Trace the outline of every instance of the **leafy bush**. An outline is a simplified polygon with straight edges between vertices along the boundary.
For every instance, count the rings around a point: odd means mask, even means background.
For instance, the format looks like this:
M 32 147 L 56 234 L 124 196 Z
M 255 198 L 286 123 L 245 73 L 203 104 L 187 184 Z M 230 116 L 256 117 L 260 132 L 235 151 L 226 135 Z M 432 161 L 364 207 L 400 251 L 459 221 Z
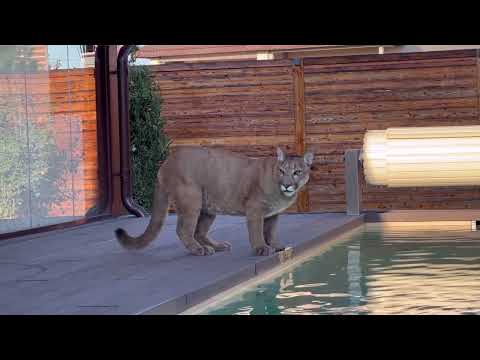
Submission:
M 129 71 L 130 133 L 131 153 L 133 172 L 133 197 L 139 205 L 149 212 L 151 211 L 156 176 L 160 165 L 165 160 L 168 155 L 168 149 L 170 142 L 168 138 L 163 132 L 165 122 L 161 115 L 161 106 L 162 102 L 158 92 L 158 88 L 152 77 L 149 69 L 145 66 L 130 66 Z
M 27 133 L 27 126 L 22 119 L 18 117 L 15 109 L 3 102 L 0 106 L 0 132 L 1 136 L 0 143 L 0 219 L 22 219 L 30 213 L 36 216 L 47 217 L 50 207 L 55 204 L 71 198 L 71 194 L 65 191 L 65 174 L 72 170 L 73 163 L 68 160 L 66 152 L 58 149 L 50 129 L 31 123 Z M 30 205 L 27 199 L 31 198 Z

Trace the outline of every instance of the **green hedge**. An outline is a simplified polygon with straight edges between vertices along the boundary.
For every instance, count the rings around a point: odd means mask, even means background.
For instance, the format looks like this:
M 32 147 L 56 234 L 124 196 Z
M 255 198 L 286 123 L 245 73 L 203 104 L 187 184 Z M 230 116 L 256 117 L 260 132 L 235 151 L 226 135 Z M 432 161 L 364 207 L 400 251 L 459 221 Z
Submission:
M 23 119 L 19 116 L 17 106 L 10 104 L 8 100 L 0 99 L 0 156 L 0 197 L 0 219 L 12 219 L 21 218 L 31 214 L 48 217 L 49 209 L 51 205 L 67 200 L 72 200 L 72 195 L 69 191 L 64 174 L 74 172 L 78 165 L 78 161 L 69 161 L 66 152 L 58 149 L 51 129 L 30 123 L 29 127 L 21 125 Z M 30 154 L 35 154 L 35 159 L 30 159 Z
M 158 88 L 147 66 L 131 66 L 129 69 L 129 77 L 130 127 L 131 155 L 133 171 L 133 197 L 136 202 L 149 212 L 151 211 L 155 181 L 158 169 L 161 163 L 165 160 L 168 155 L 168 149 L 170 142 L 164 131 L 165 122 L 161 115 L 162 102 L 158 92 Z

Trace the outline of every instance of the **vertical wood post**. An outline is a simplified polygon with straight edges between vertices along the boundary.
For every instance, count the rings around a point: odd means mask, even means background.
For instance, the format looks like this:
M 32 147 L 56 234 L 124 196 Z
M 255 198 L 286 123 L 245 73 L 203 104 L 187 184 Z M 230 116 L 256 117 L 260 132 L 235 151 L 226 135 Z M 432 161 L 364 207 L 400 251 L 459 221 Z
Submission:
M 303 61 L 300 59 L 294 59 L 292 71 L 293 78 L 294 98 L 294 108 L 295 130 L 295 140 L 296 154 L 302 156 L 305 151 L 305 105 L 304 86 L 305 88 L 304 79 L 304 72 Z M 309 202 L 308 183 L 303 190 L 299 193 L 297 201 L 297 212 L 309 212 L 310 209 Z
M 112 216 L 118 216 L 128 214 L 128 212 L 123 204 L 122 199 L 121 169 L 120 148 L 119 112 L 118 103 L 118 91 L 117 68 L 117 55 L 118 53 L 116 45 L 109 45 L 109 73 L 108 86 L 110 105 L 110 120 L 111 147 L 112 185 Z
M 355 149 L 345 151 L 345 175 L 346 197 L 346 211 L 347 215 L 360 215 L 361 209 L 361 197 L 360 176 L 359 172 L 360 168 L 360 159 L 359 161 L 360 150 Z
M 480 49 L 477 49 L 476 52 L 476 59 L 477 67 L 476 65 L 477 73 L 477 101 L 477 110 L 479 114 L 479 121 L 480 119 Z

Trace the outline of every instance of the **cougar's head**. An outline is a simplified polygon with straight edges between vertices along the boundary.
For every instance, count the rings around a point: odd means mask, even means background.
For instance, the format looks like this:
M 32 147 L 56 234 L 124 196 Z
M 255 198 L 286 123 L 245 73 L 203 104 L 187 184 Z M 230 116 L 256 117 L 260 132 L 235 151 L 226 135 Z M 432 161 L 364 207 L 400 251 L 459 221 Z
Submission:
M 286 156 L 284 152 L 279 148 L 277 148 L 277 165 L 278 184 L 283 195 L 287 197 L 292 197 L 309 181 L 310 171 L 314 156 L 311 152 L 307 152 L 304 156 Z

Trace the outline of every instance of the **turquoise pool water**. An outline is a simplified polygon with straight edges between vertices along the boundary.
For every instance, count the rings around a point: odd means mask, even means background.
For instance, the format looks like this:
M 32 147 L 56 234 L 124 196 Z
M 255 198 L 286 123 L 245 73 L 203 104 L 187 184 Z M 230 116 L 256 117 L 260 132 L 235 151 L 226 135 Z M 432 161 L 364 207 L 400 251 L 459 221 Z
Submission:
M 427 226 L 413 229 L 406 226 L 381 225 L 373 224 L 364 226 L 333 245 L 324 252 L 286 270 L 281 274 L 258 285 L 253 286 L 205 310 L 200 314 L 217 315 L 266 315 L 297 314 L 306 315 L 341 314 L 480 314 L 480 233 L 454 227 Z

